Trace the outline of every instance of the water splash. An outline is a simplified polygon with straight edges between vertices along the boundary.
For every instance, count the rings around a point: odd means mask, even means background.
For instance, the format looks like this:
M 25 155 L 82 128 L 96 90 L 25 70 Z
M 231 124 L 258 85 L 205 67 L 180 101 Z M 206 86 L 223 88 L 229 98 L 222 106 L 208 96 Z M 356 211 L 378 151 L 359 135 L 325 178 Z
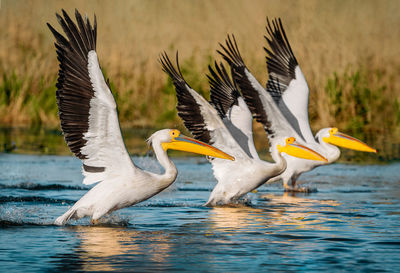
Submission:
M 113 227 L 118 226 L 125 227 L 129 226 L 130 223 L 128 222 L 131 220 L 128 216 L 124 216 L 118 213 L 113 213 L 111 214 L 106 215 L 99 219 L 99 223 L 95 225 L 98 226 L 106 226 Z
M 47 214 L 45 217 L 43 214 L 43 210 L 38 207 L 31 207 L 5 206 L 0 206 L 0 227 L 26 226 L 48 226 L 53 225 L 53 220 L 49 220 Z

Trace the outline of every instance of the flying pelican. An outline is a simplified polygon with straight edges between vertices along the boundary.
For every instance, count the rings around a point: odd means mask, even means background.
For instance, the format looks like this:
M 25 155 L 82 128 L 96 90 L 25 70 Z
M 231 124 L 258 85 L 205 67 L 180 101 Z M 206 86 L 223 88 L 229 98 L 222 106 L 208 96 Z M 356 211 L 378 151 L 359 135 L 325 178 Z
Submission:
M 60 63 L 59 75 L 56 94 L 62 130 L 67 144 L 76 157 L 82 160 L 83 166 L 82 172 L 85 177 L 83 183 L 87 185 L 99 182 L 78 201 L 64 214 L 55 220 L 55 225 L 63 225 L 70 219 L 77 219 L 87 216 L 91 217 L 92 223 L 96 223 L 100 217 L 115 210 L 130 206 L 145 200 L 157 194 L 172 184 L 177 177 L 177 169 L 167 155 L 167 150 L 172 149 L 186 151 L 233 160 L 231 156 L 209 145 L 188 137 L 182 136 L 178 130 L 166 129 L 155 132 L 147 141 L 153 147 L 158 161 L 165 170 L 164 174 L 154 174 L 138 168 L 132 161 L 127 151 L 122 137 L 117 114 L 116 103 L 108 85 L 104 78 L 98 62 L 96 51 L 96 16 L 92 27 L 88 18 L 83 19 L 79 12 L 75 10 L 77 25 L 73 22 L 64 10 L 62 10 L 64 18 L 56 14 L 58 21 L 66 34 L 68 40 L 54 29 L 51 25 L 47 24 L 56 39 L 55 45 Z
M 165 52 L 160 59 L 163 70 L 170 76 L 175 87 L 178 101 L 177 106 L 178 114 L 184 122 L 185 126 L 196 138 L 225 151 L 235 157 L 235 161 L 223 161 L 219 159 L 211 159 L 214 175 L 218 182 L 212 192 L 206 205 L 211 206 L 228 204 L 236 201 L 246 194 L 263 184 L 269 179 L 278 175 L 286 169 L 286 162 L 280 153 L 284 153 L 304 158 L 323 161 L 327 160 L 317 153 L 299 144 L 290 135 L 274 138 L 271 144 L 271 153 L 275 163 L 266 162 L 259 158 L 254 145 L 252 134 L 252 116 L 243 99 L 239 94 L 236 87 L 231 81 L 224 67 L 216 65 L 216 72 L 209 67 L 211 75 L 209 77 L 211 88 L 211 103 L 217 107 L 215 108 L 187 84 L 182 75 L 178 61 L 178 54 L 176 58 L 177 70 L 173 65 Z M 276 123 L 274 125 L 279 130 L 280 124 Z
M 337 128 L 323 128 L 313 137 L 308 119 L 308 102 L 309 90 L 307 84 L 289 44 L 280 19 L 273 21 L 273 29 L 268 20 L 267 31 L 270 37 L 266 37 L 272 51 L 265 49 L 267 53 L 267 65 L 269 73 L 269 78 L 266 91 L 250 72 L 244 63 L 237 46 L 235 38 L 228 36 L 225 46 L 221 45 L 224 52 L 218 51 L 230 65 L 233 71 L 233 76 L 239 87 L 250 110 L 258 122 L 262 123 L 271 141 L 268 123 L 276 119 L 285 124 L 286 130 L 281 133 L 293 135 L 301 143 L 311 148 L 327 158 L 328 162 L 305 160 L 287 155 L 285 157 L 288 166 L 282 174 L 271 179 L 267 182 L 273 182 L 282 179 L 285 190 L 292 191 L 306 191 L 310 189 L 297 187 L 296 182 L 301 173 L 309 171 L 318 166 L 332 163 L 340 157 L 340 151 L 335 145 L 354 150 L 377 153 L 377 151 L 361 141 L 357 139 L 339 132 Z

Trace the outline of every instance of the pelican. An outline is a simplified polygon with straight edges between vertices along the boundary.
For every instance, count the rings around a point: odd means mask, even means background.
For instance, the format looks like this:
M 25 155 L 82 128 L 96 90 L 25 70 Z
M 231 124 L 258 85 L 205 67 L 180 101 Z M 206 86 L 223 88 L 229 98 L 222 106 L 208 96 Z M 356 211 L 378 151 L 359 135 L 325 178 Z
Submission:
M 308 120 L 308 106 L 309 90 L 304 76 L 294 56 L 281 23 L 281 19 L 273 21 L 273 28 L 267 20 L 267 30 L 269 37 L 266 37 L 271 50 L 265 49 L 267 53 L 267 64 L 269 75 L 266 91 L 250 72 L 244 63 L 237 46 L 234 36 L 226 38 L 226 46 L 221 44 L 223 52 L 218 51 L 230 65 L 233 71 L 233 76 L 239 87 L 250 110 L 257 121 L 262 123 L 271 141 L 274 135 L 271 135 L 269 123 L 279 120 L 286 129 L 280 133 L 293 135 L 301 143 L 309 147 L 327 158 L 328 162 L 321 161 L 305 160 L 286 155 L 287 167 L 283 173 L 267 181 L 274 182 L 282 179 L 285 190 L 290 191 L 309 191 L 309 189 L 298 187 L 296 182 L 301 173 L 309 171 L 318 166 L 332 163 L 340 157 L 340 150 L 335 145 L 354 150 L 377 153 L 377 151 L 361 141 L 338 131 L 335 127 L 321 129 L 314 138 Z
M 223 65 L 219 66 L 215 64 L 216 72 L 209 66 L 211 76 L 209 76 L 211 88 L 211 100 L 216 109 L 198 93 L 190 87 L 183 77 L 180 69 L 177 54 L 176 59 L 176 69 L 165 52 L 160 58 L 160 62 L 164 71 L 170 76 L 175 87 L 178 101 L 177 106 L 178 114 L 184 122 L 185 126 L 196 138 L 225 151 L 235 157 L 235 161 L 225 161 L 215 158 L 211 159 L 214 175 L 217 180 L 217 184 L 212 191 L 206 206 L 222 205 L 236 202 L 243 196 L 263 184 L 269 179 L 278 175 L 286 169 L 286 162 L 280 153 L 284 153 L 308 159 L 325 161 L 326 159 L 317 153 L 297 143 L 294 138 L 289 135 L 275 138 L 271 143 L 271 152 L 274 163 L 267 162 L 260 159 L 255 149 L 252 134 L 252 115 L 243 99 L 239 94 L 236 87 L 231 81 Z M 280 127 L 279 123 L 273 125 Z
M 168 187 L 175 181 L 177 174 L 177 169 L 167 155 L 167 149 L 180 150 L 233 160 L 231 156 L 207 144 L 182 135 L 178 130 L 168 129 L 160 130 L 151 135 L 148 142 L 153 148 L 158 161 L 165 170 L 164 174 L 154 174 L 138 168 L 132 161 L 127 151 L 122 137 L 114 98 L 100 68 L 96 52 L 96 39 L 97 29 L 95 16 L 93 28 L 87 16 L 84 20 L 76 9 L 75 14 L 77 25 L 73 22 L 64 10 L 62 10 L 64 18 L 56 14 L 58 21 L 66 34 L 68 40 L 58 32 L 49 24 L 47 24 L 56 39 L 55 45 L 60 65 L 56 96 L 62 129 L 66 143 L 75 156 L 82 160 L 83 165 L 82 172 L 84 176 L 83 184 L 87 185 L 100 182 L 91 189 L 64 214 L 55 220 L 55 225 L 64 225 L 69 219 L 77 219 L 87 216 L 91 217 L 91 221 L 94 225 L 104 215 L 115 210 L 130 206 L 150 198 Z

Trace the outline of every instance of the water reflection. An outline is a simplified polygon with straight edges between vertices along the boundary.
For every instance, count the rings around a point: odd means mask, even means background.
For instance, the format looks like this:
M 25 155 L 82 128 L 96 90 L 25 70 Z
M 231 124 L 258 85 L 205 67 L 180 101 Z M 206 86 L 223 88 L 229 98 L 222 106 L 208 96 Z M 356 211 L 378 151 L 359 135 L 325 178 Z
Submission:
M 321 200 L 304 197 L 309 195 L 306 193 L 287 192 L 283 192 L 283 195 L 277 194 L 266 194 L 260 195 L 260 199 L 262 199 L 270 202 L 269 205 L 274 205 L 279 204 L 290 207 L 301 209 L 301 207 L 321 206 L 333 206 L 333 207 L 342 205 L 341 203 L 335 200 Z
M 140 263 L 140 268 L 145 265 L 151 265 L 154 270 L 166 269 L 174 263 L 172 253 L 188 251 L 187 241 L 181 239 L 192 233 L 193 238 L 201 237 L 205 245 L 212 240 L 215 244 L 226 245 L 231 245 L 232 235 L 238 235 L 245 240 L 285 244 L 297 239 L 309 239 L 308 235 L 302 232 L 307 231 L 330 231 L 331 227 L 325 224 L 330 221 L 340 221 L 336 218 L 330 216 L 325 212 L 333 212 L 342 204 L 333 200 L 316 200 L 305 196 L 285 193 L 283 194 L 265 194 L 258 199 L 257 208 L 244 205 L 240 205 L 233 207 L 217 207 L 209 209 L 207 215 L 202 221 L 205 225 L 195 225 L 196 219 L 182 226 L 182 232 L 154 231 L 148 231 L 138 230 L 131 227 L 87 226 L 68 227 L 67 230 L 74 233 L 79 244 L 74 248 L 75 256 L 80 264 L 80 268 L 84 271 L 118 271 L 122 267 L 126 269 L 130 263 Z M 118 261 L 124 260 L 123 265 Z M 301 233 L 292 233 L 297 230 Z M 201 231 L 203 226 L 205 230 Z
M 324 224 L 328 221 L 335 222 L 340 222 L 341 220 L 337 218 L 330 217 L 326 212 L 332 212 L 336 211 L 336 207 L 341 205 L 340 203 L 334 200 L 320 200 L 303 197 L 304 194 L 288 193 L 286 192 L 282 195 L 267 194 L 260 197 L 268 202 L 265 205 L 269 207 L 271 211 L 269 215 L 274 225 L 283 227 L 287 230 L 299 229 L 316 230 L 330 230 L 331 228 Z
M 269 223 L 265 216 L 266 211 L 263 209 L 255 208 L 244 205 L 242 205 L 235 207 L 230 207 L 226 206 L 222 207 L 216 207 L 212 208 L 209 214 L 209 220 L 213 228 L 218 230 L 239 232 L 243 229 L 248 228 L 265 228 Z
M 80 244 L 74 249 L 81 263 L 83 271 L 118 271 L 118 261 L 121 256 L 129 257 L 134 261 L 139 258 L 143 262 L 162 264 L 166 262 L 169 256 L 171 246 L 167 235 L 160 231 L 139 231 L 134 229 L 113 227 L 95 226 L 79 226 L 67 228 L 75 232 Z
M 234 207 L 216 207 L 212 208 L 209 214 L 209 219 L 214 229 L 232 232 L 241 232 L 246 229 L 254 230 L 275 227 L 279 227 L 281 231 L 286 230 L 300 229 L 325 230 L 330 230 L 330 227 L 325 225 L 326 221 L 341 222 L 339 218 L 330 217 L 327 213 L 336 211 L 336 208 L 342 204 L 334 200 L 319 200 L 303 197 L 304 194 L 284 193 L 283 195 L 267 194 L 260 196 L 262 203 L 258 203 L 257 208 L 243 205 L 239 205 Z

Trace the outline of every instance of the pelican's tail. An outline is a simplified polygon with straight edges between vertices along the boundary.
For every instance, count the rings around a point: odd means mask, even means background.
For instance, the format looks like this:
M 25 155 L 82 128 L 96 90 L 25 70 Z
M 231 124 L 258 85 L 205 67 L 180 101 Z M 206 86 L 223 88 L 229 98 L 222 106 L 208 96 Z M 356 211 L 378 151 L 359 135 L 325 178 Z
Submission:
M 76 211 L 75 206 L 74 206 L 71 208 L 65 213 L 61 216 L 56 219 L 54 223 L 55 225 L 62 226 L 66 224 L 74 215 Z
M 212 207 L 216 205 L 215 201 L 211 199 L 210 199 L 203 205 L 206 207 Z
M 227 197 L 222 195 L 215 192 L 214 193 L 215 188 L 210 195 L 210 196 L 207 202 L 204 206 L 209 207 L 211 207 L 223 205 L 230 203 L 230 202 L 229 198 L 225 198 Z

